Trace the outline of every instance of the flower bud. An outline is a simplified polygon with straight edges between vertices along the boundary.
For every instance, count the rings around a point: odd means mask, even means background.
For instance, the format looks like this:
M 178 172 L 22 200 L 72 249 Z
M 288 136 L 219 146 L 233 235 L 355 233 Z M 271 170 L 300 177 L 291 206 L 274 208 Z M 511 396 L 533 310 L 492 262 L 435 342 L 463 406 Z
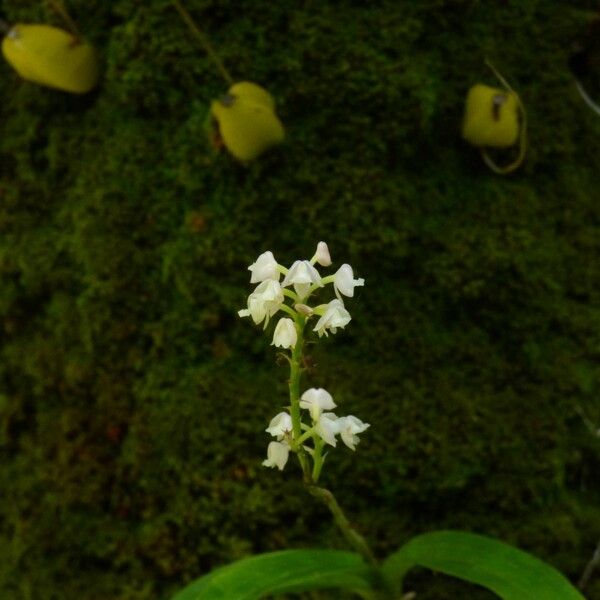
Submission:
M 301 303 L 297 303 L 294 305 L 294 309 L 300 314 L 304 316 L 310 316 L 314 313 L 313 309 L 309 306 L 305 304 Z
M 314 258 L 319 265 L 326 267 L 331 265 L 332 263 L 330 255 L 327 244 L 321 240 L 317 245 L 317 249 Z

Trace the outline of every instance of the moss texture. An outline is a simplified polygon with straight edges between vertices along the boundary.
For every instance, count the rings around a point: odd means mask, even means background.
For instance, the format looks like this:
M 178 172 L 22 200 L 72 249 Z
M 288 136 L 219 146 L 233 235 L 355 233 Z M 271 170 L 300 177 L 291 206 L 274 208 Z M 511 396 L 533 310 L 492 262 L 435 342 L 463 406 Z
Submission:
M 204 129 L 208 103 L 227 88 L 167 0 L 72 0 L 67 4 L 82 29 L 104 55 L 104 79 L 98 92 L 78 98 L 20 81 L 6 64 L 0 65 L 0 494 L 0 597 L 18 600 L 159 600 L 208 569 L 252 552 L 319 545 L 344 547 L 323 509 L 308 502 L 294 467 L 281 474 L 260 468 L 268 439 L 262 430 L 285 400 L 286 369 L 276 366 L 269 338 L 235 315 L 249 292 L 247 265 L 268 248 L 284 263 L 310 255 L 319 239 L 327 239 L 335 262 L 350 262 L 367 283 L 351 304 L 352 325 L 314 350 L 317 369 L 305 383 L 328 388 L 344 410 L 372 423 L 356 455 L 343 449 L 330 454 L 324 478 L 382 557 L 412 534 L 442 527 L 462 528 L 500 537 L 538 555 L 576 579 L 600 537 L 600 447 L 581 415 L 599 425 L 600 359 L 600 120 L 584 107 L 565 68 L 571 45 L 584 29 L 596 2 L 438 0 L 359 2 L 186 0 L 189 10 L 212 39 L 235 78 L 259 82 L 273 93 L 288 134 L 286 144 L 246 168 L 209 150 Z M 497 83 L 482 62 L 488 57 L 522 96 L 530 122 L 530 150 L 524 168 L 509 178 L 494 177 L 458 135 L 465 93 L 472 83 Z M 416 573 L 411 583 L 421 599 L 477 598 L 475 593 L 453 582 Z M 38 2 L 4 0 L 0 6 L 10 22 L 60 22 Z M 590 598 L 600 598 L 599 579 L 590 584 Z

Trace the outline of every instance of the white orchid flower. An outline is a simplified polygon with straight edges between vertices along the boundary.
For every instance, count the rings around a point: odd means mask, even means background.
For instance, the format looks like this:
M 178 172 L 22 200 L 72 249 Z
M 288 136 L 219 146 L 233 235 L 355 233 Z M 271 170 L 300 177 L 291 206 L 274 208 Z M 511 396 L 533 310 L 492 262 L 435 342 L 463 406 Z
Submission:
M 314 423 L 318 420 L 324 410 L 331 410 L 337 406 L 333 400 L 332 396 L 324 388 L 311 388 L 303 393 L 300 400 L 300 407 L 308 410 Z
M 277 324 L 274 333 L 272 344 L 271 344 L 285 349 L 294 347 L 297 341 L 297 331 L 293 320 L 289 318 L 281 318 Z
M 269 443 L 267 451 L 267 458 L 262 463 L 263 466 L 274 468 L 275 466 L 281 471 L 283 470 L 288 460 L 290 448 L 288 443 L 286 442 L 273 441 Z
M 332 262 L 327 244 L 321 240 L 317 246 L 315 254 L 311 262 L 316 262 L 320 265 L 324 267 L 331 266 Z
M 266 328 L 269 318 L 275 314 L 283 303 L 284 299 L 283 291 L 278 281 L 270 279 L 264 281 L 257 286 L 254 292 L 249 295 L 247 302 L 248 308 L 238 311 L 238 315 L 241 317 L 251 316 L 255 324 L 260 324 L 264 319 Z
M 293 284 L 294 289 L 300 298 L 303 298 L 307 293 L 311 285 L 323 286 L 321 277 L 313 265 L 308 261 L 303 261 L 297 260 L 291 266 L 282 283 L 282 287 L 286 287 Z
M 320 318 L 313 330 L 317 332 L 319 337 L 328 336 L 328 330 L 335 334 L 338 328 L 343 328 L 350 322 L 351 317 L 348 311 L 346 310 L 342 301 L 338 299 L 333 299 L 326 307 L 324 313 Z
M 292 420 L 290 415 L 285 412 L 280 412 L 270 421 L 269 426 L 265 431 L 280 441 L 285 437 L 285 434 L 292 431 Z
M 356 446 L 360 440 L 356 434 L 364 432 L 371 425 L 363 422 L 353 415 L 350 415 L 337 419 L 337 426 L 342 440 L 347 447 L 354 451 Z
M 354 293 L 354 288 L 360 286 L 364 286 L 365 281 L 362 278 L 354 279 L 352 267 L 348 264 L 343 264 L 334 275 L 334 287 L 337 292 L 349 297 L 353 297 Z
M 338 418 L 334 413 L 327 412 L 320 415 L 314 426 L 317 434 L 328 444 L 329 444 L 335 448 L 337 443 L 335 436 L 339 433 Z
M 280 273 L 278 269 L 278 265 L 271 251 L 267 251 L 260 255 L 254 263 L 247 268 L 252 272 L 250 283 L 259 283 L 269 279 L 279 281 Z

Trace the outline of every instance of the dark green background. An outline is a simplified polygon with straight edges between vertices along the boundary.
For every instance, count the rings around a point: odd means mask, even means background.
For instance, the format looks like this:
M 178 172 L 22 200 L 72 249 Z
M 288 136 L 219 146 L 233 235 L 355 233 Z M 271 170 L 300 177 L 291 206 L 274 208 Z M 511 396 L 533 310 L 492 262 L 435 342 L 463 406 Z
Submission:
M 565 63 L 596 6 L 594 0 L 320 2 L 187 0 L 186 5 L 211 38 L 236 79 L 256 81 L 273 92 L 288 135 L 285 144 L 246 168 L 209 150 L 204 130 L 208 103 L 227 89 L 167 0 L 73 0 L 66 3 L 82 29 L 104 56 L 104 77 L 98 91 L 81 98 L 22 82 L 7 64 L 0 65 L 0 598 L 20 600 L 159 600 L 208 569 L 253 552 L 308 546 L 345 547 L 326 514 L 302 489 L 296 464 L 281 473 L 261 468 L 269 439 L 263 428 L 286 401 L 286 368 L 277 366 L 269 336 L 236 315 L 250 291 L 248 265 L 267 248 L 283 263 L 311 256 L 318 239 L 327 240 L 336 266 L 348 261 L 367 284 L 348 305 L 354 321 L 344 330 L 313 349 L 318 368 L 304 383 L 329 389 L 344 412 L 372 423 L 355 455 L 343 446 L 330 455 L 323 477 L 382 558 L 413 534 L 443 527 L 462 528 L 498 537 L 542 557 L 576 580 L 600 538 L 600 444 L 585 425 L 582 414 L 600 426 L 600 119 L 582 104 Z M 492 174 L 459 135 L 465 92 L 474 82 L 497 84 L 483 61 L 487 56 L 521 95 L 530 123 L 530 148 L 524 168 L 506 179 Z M 475 598 L 473 591 L 441 578 L 417 577 L 411 583 L 421 599 Z M 4 0 L 0 10 L 10 22 L 61 22 L 39 2 Z M 600 580 L 589 586 L 589 598 L 600 598 Z

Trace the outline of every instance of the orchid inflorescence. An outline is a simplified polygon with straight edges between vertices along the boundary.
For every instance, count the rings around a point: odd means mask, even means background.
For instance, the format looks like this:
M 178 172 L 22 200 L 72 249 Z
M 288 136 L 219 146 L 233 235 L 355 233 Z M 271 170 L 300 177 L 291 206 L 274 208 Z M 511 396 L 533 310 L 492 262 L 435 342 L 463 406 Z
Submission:
M 252 272 L 250 282 L 258 284 L 247 300 L 247 308 L 237 312 L 242 317 L 251 317 L 255 324 L 262 324 L 265 330 L 270 319 L 280 311 L 289 315 L 280 317 L 274 331 L 272 344 L 290 352 L 286 357 L 290 364 L 290 411 L 279 412 L 271 421 L 266 431 L 277 440 L 269 442 L 265 466 L 283 469 L 292 451 L 298 455 L 306 481 L 317 482 L 324 460 L 323 451 L 326 445 L 336 447 L 338 434 L 346 446 L 354 450 L 359 441 L 358 434 L 364 432 L 370 425 L 351 415 L 340 417 L 330 411 L 337 406 L 329 392 L 321 388 L 310 388 L 300 396 L 300 378 L 303 361 L 303 345 L 306 326 L 311 319 L 317 319 L 312 329 L 320 337 L 344 328 L 352 318 L 345 307 L 343 297 L 354 297 L 354 288 L 365 285 L 363 279 L 355 279 L 350 264 L 344 264 L 332 275 L 321 277 L 314 264 L 328 268 L 332 263 L 327 244 L 321 240 L 311 260 L 296 260 L 289 269 L 277 263 L 271 251 L 263 252 L 248 269 Z M 335 298 L 325 304 L 310 306 L 311 295 L 329 284 L 333 285 Z M 312 470 L 308 467 L 309 456 L 313 464 Z M 303 422 L 308 415 L 309 423 Z

